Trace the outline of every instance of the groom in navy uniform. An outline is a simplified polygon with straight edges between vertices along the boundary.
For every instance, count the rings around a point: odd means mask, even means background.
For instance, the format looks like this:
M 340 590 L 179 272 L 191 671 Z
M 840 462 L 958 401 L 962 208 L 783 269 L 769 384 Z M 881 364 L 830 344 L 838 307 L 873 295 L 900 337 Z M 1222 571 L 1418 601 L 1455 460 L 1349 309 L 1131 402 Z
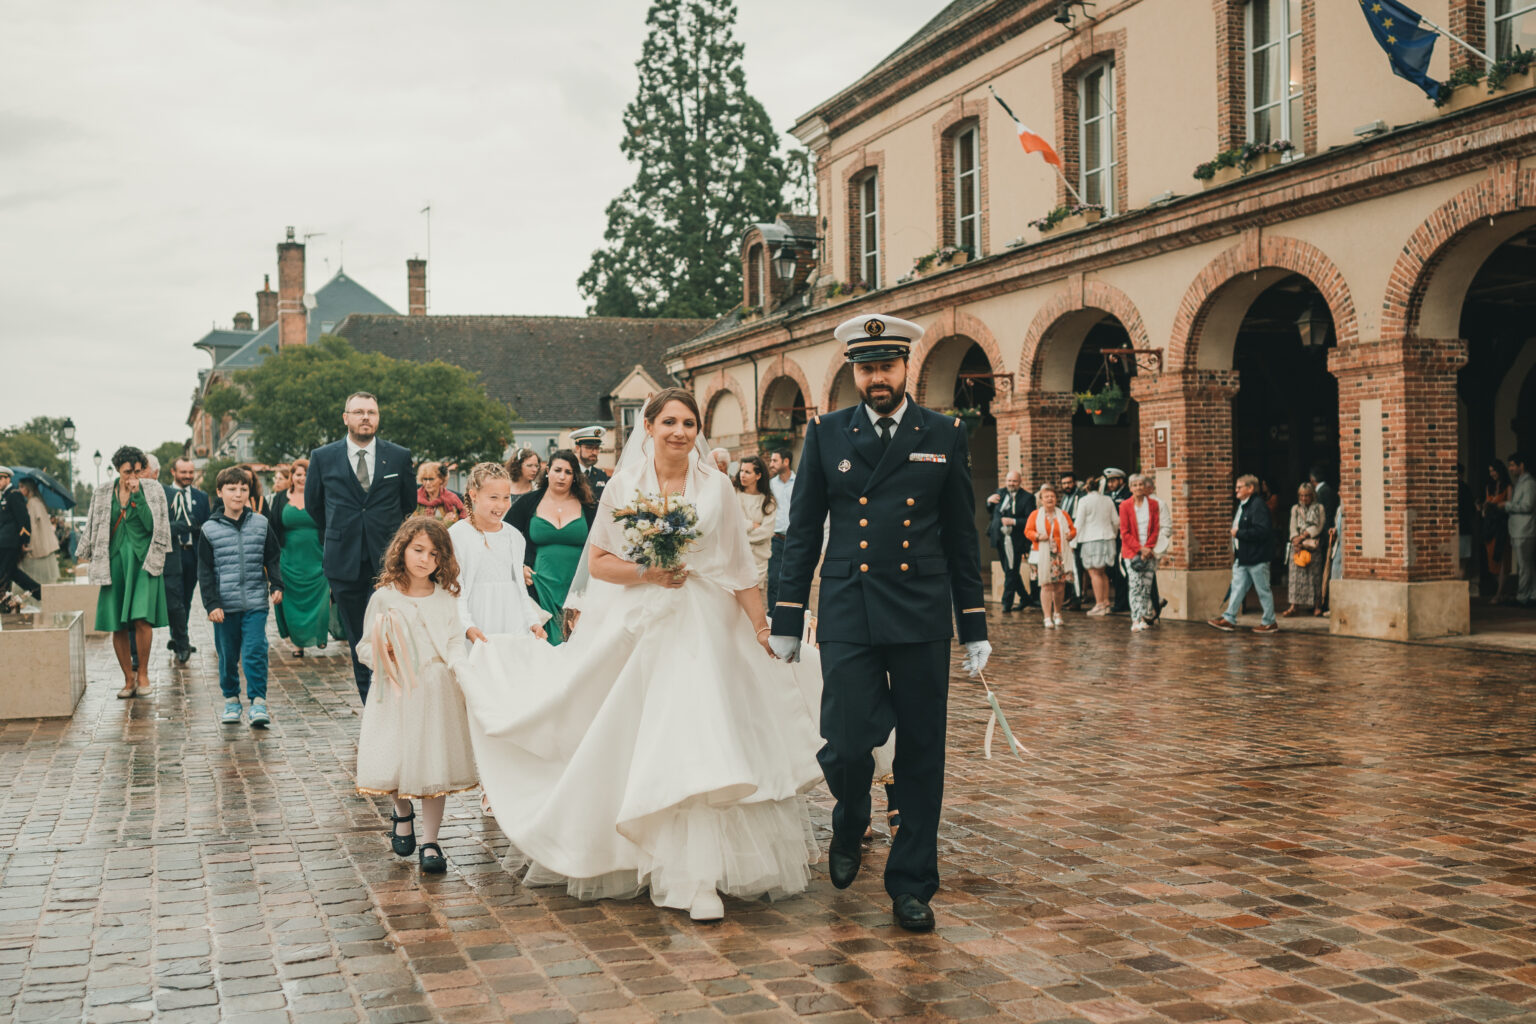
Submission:
M 365 705 L 371 682 L 371 670 L 357 659 L 356 646 L 362 637 L 364 614 L 388 545 L 405 517 L 415 510 L 417 492 L 409 450 L 376 437 L 380 416 L 377 398 L 363 391 L 347 397 L 343 415 L 348 437 L 316 449 L 311 453 L 304 495 L 307 513 L 314 519 L 323 537 L 323 567 L 351 650 L 356 686 Z
M 938 887 L 937 832 L 942 802 L 952 612 L 967 652 L 964 668 L 977 676 L 989 657 L 967 437 L 960 420 L 917 406 L 906 394 L 909 349 L 923 336 L 921 326 L 892 316 L 863 315 L 844 322 L 835 332 L 853 369 L 862 404 L 813 418 L 806 430 L 772 624 L 771 647 L 785 661 L 797 661 L 813 572 L 821 559 L 821 592 L 817 630 L 823 680 L 820 763 L 836 803 L 827 865 L 834 886 L 846 889 L 860 870 L 863 833 L 871 818 L 872 753 L 895 729 L 894 802 L 903 815 L 883 875 L 897 924 L 921 932 L 935 926 L 929 900 Z M 830 516 L 830 530 L 823 556 L 823 524 Z

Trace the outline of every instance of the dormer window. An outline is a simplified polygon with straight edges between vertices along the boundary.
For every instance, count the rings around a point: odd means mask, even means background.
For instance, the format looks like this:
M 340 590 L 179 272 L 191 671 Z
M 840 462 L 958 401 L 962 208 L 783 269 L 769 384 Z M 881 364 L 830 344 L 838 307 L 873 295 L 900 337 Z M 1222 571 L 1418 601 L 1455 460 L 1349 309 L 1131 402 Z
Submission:
M 765 276 L 766 266 L 764 255 L 764 248 L 762 244 L 753 244 L 748 251 L 746 274 L 747 307 L 758 309 L 764 307 L 764 297 L 768 294 L 767 283 Z

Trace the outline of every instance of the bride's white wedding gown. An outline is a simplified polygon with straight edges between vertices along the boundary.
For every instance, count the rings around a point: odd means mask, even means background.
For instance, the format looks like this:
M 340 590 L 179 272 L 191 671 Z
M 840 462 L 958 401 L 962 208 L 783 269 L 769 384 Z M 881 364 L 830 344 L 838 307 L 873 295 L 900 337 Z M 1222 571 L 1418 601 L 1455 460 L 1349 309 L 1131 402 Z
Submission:
M 815 716 L 821 683 L 815 652 L 796 666 L 775 661 L 758 645 L 751 625 L 734 599 L 734 590 L 756 587 L 757 574 L 738 501 L 728 478 L 692 457 L 685 497 L 698 507 L 700 538 L 684 558 L 691 575 L 680 589 L 590 581 L 582 600 L 582 618 L 570 642 L 554 648 L 527 635 L 495 637 L 475 647 L 457 673 L 467 704 L 478 771 L 499 825 L 516 846 L 511 863 L 529 863 L 529 884 L 563 883 L 578 898 L 630 897 L 648 888 L 657 906 L 688 908 L 702 886 L 746 898 L 803 891 L 816 850 L 803 795 L 823 778 L 814 755 L 821 744 Z M 651 458 L 610 481 L 593 524 L 592 545 L 614 553 L 624 550 L 612 513 L 640 491 L 658 491 Z

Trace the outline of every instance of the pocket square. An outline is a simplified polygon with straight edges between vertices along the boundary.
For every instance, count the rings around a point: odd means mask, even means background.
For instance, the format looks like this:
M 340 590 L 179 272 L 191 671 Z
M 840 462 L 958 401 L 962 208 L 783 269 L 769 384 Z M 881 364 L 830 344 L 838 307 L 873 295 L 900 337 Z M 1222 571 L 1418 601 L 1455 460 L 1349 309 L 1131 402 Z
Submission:
M 930 453 L 914 452 L 909 454 L 908 458 L 910 462 L 935 463 L 947 463 L 947 455 L 940 453 Z
M 396 478 L 400 475 L 397 473 L 390 473 L 392 474 L 387 474 L 381 479 L 391 479 Z

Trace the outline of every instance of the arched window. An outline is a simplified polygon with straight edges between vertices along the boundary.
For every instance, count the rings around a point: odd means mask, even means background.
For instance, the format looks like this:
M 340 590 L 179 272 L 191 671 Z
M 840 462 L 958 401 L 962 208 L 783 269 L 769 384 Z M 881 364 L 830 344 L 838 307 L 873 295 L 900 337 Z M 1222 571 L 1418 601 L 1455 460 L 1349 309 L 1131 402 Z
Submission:
M 747 267 L 747 307 L 752 308 L 759 308 L 763 307 L 766 290 L 763 276 L 765 263 L 762 244 L 755 244 L 748 250 Z
M 872 170 L 854 182 L 856 193 L 854 205 L 857 222 L 855 235 L 858 240 L 858 258 L 856 263 L 859 279 L 870 289 L 880 288 L 879 217 L 879 188 L 878 171 Z

